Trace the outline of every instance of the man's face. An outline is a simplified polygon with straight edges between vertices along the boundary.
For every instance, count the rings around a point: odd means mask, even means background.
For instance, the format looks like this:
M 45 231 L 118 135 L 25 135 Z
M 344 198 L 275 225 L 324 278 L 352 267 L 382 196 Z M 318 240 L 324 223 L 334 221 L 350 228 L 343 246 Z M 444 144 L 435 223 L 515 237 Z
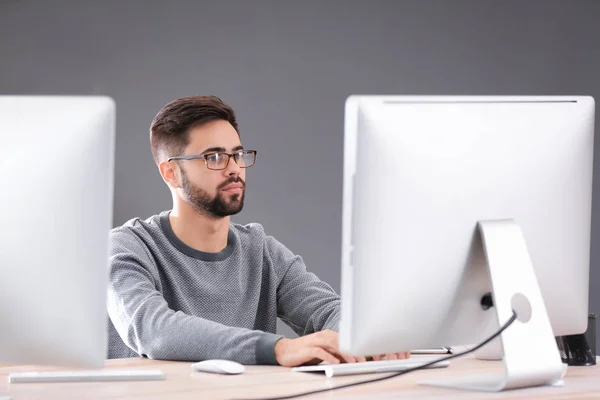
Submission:
M 226 168 L 221 170 L 212 170 L 208 168 L 204 159 L 186 160 L 175 161 L 179 164 L 180 172 L 180 186 L 178 190 L 181 197 L 199 212 L 212 218 L 220 218 L 239 213 L 243 207 L 245 191 L 245 168 L 240 168 L 232 156 Z M 200 155 L 217 152 L 234 153 L 242 148 L 238 134 L 230 123 L 221 119 L 192 129 L 189 133 L 189 143 L 183 155 Z

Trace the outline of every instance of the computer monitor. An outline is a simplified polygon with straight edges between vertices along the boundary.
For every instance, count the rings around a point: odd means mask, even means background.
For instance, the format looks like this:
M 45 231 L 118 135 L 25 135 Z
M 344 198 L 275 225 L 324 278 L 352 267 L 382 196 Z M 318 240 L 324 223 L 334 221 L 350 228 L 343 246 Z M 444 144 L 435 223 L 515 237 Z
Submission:
M 0 363 L 68 366 L 88 368 L 102 367 L 107 354 L 107 327 L 106 294 L 108 274 L 108 236 L 112 223 L 113 184 L 115 128 L 115 103 L 108 97 L 0 96 L 0 216 L 3 228 L 0 235 Z
M 377 354 L 446 345 L 475 344 L 492 335 L 509 317 L 516 293 L 525 293 L 532 320 L 517 322 L 502 334 L 505 366 L 508 348 L 521 348 L 523 357 L 551 355 L 548 362 L 556 367 L 554 336 L 583 333 L 587 326 L 588 308 L 594 121 L 594 101 L 591 97 L 387 96 L 351 96 L 346 101 L 345 120 L 342 267 L 340 349 L 353 354 Z M 544 346 L 530 350 L 525 339 L 538 328 Z M 497 311 L 485 310 L 480 303 L 486 293 L 492 293 Z M 520 359 L 521 367 L 528 362 Z

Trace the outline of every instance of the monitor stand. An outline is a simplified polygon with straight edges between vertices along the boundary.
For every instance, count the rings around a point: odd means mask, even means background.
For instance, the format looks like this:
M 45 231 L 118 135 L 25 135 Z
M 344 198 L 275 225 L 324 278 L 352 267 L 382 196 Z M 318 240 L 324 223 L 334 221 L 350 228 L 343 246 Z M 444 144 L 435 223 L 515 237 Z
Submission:
M 496 313 L 498 327 L 503 325 L 512 317 L 513 309 L 517 314 L 517 320 L 501 334 L 500 340 L 505 371 L 503 375 L 479 375 L 456 377 L 440 380 L 418 382 L 421 384 L 452 388 L 493 392 L 512 389 L 548 385 L 561 385 L 566 368 L 562 363 L 535 273 L 529 255 L 523 233 L 519 225 L 513 219 L 479 221 L 478 228 L 491 279 L 493 306 L 489 311 Z

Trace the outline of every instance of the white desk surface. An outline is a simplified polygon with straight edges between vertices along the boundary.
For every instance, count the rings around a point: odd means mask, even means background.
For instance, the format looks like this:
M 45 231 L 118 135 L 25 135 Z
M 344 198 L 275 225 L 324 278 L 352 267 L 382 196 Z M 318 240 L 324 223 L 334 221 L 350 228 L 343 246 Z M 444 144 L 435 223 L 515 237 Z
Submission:
M 62 370 L 58 368 L 0 365 L 0 396 L 9 395 L 15 400 L 28 399 L 247 399 L 287 395 L 300 392 L 332 387 L 346 383 L 370 379 L 380 375 L 361 375 L 346 377 L 327 378 L 323 375 L 291 372 L 289 368 L 274 366 L 247 366 L 245 374 L 232 376 L 193 372 L 189 362 L 172 362 L 135 358 L 131 359 L 109 360 L 105 364 L 108 369 L 161 369 L 166 375 L 166 381 L 134 382 L 60 383 L 8 384 L 7 377 L 10 372 Z M 460 375 L 502 372 L 501 362 L 477 360 L 470 356 L 453 360 L 449 368 L 419 371 L 385 381 L 301 398 L 302 399 L 315 398 L 394 399 L 530 399 L 600 399 L 600 366 L 586 367 L 569 367 L 564 387 L 541 387 L 494 393 L 471 392 L 423 386 L 416 384 L 417 380 Z

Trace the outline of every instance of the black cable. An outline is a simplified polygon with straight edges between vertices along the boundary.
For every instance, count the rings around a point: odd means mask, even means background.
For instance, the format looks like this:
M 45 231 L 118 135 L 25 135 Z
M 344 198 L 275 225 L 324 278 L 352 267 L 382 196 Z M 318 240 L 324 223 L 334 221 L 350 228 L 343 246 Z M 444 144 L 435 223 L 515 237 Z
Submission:
M 513 314 L 507 323 L 506 323 L 495 333 L 490 337 L 481 343 L 471 349 L 432 361 L 419 366 L 407 369 L 387 376 L 369 380 L 352 383 L 331 388 L 323 389 L 280 397 L 276 397 L 257 399 L 245 399 L 248 400 L 284 400 L 291 399 L 334 390 L 371 383 L 387 380 L 395 377 L 426 368 L 437 363 L 464 356 L 477 350 L 484 346 L 496 338 L 516 320 L 517 316 L 513 309 Z

